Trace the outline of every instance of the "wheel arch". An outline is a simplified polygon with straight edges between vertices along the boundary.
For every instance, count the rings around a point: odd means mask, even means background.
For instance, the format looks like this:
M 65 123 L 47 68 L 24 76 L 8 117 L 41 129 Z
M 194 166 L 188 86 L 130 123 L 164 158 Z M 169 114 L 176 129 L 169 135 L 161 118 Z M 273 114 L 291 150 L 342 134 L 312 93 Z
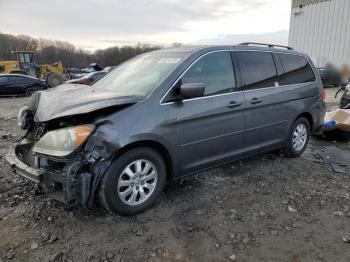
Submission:
M 31 90 L 33 91 L 33 93 L 37 91 L 39 91 L 43 90 L 42 86 L 41 85 L 37 83 L 38 84 L 34 84 L 25 88 L 24 92 L 27 94 L 28 91 Z
M 308 112 L 304 112 L 300 114 L 294 119 L 293 123 L 299 119 L 299 118 L 304 117 L 307 119 L 310 125 L 310 130 L 312 131 L 314 127 L 314 122 L 312 114 Z
M 165 166 L 166 166 L 166 180 L 168 181 L 172 180 L 175 172 L 174 169 L 174 159 L 172 158 L 170 153 L 168 149 L 162 144 L 156 141 L 152 140 L 139 140 L 141 141 L 136 141 L 126 145 L 118 150 L 113 156 L 113 160 L 117 158 L 129 150 L 141 147 L 147 147 L 152 149 L 156 151 L 163 157 Z

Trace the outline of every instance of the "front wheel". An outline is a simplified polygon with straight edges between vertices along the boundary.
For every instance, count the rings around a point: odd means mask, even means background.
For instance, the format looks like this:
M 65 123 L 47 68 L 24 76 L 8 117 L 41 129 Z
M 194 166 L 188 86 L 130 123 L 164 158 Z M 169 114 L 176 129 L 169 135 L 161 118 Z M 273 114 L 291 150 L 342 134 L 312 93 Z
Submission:
M 295 121 L 291 128 L 290 133 L 288 138 L 286 151 L 288 156 L 291 157 L 298 157 L 304 152 L 307 147 L 310 136 L 310 124 L 308 120 L 304 117 L 301 117 Z
M 107 210 L 120 215 L 134 215 L 144 211 L 152 206 L 163 190 L 166 178 L 166 170 L 163 158 L 158 152 L 152 149 L 143 147 L 130 150 L 119 157 L 118 157 L 110 167 L 102 180 L 100 188 L 100 202 Z

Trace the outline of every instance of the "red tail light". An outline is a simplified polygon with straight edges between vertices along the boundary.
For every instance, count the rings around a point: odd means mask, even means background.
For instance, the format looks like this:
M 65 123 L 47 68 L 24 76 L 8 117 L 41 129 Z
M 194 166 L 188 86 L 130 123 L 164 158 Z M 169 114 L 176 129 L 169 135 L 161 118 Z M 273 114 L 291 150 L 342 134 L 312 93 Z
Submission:
M 325 90 L 326 89 L 322 88 L 320 90 L 320 98 L 322 101 L 325 100 L 326 96 Z

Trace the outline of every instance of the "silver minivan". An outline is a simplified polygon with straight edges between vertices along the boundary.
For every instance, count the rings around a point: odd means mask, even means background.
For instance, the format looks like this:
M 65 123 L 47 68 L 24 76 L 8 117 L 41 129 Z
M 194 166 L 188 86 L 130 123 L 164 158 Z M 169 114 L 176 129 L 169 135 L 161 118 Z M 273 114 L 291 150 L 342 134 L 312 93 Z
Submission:
M 301 156 L 307 146 L 310 134 L 319 128 L 323 121 L 325 113 L 325 95 L 320 77 L 308 56 L 282 46 L 246 43 L 234 46 L 181 47 L 174 49 L 164 49 L 140 55 L 122 64 L 91 86 L 69 85 L 34 93 L 27 106 L 20 111 L 18 119 L 19 125 L 27 131 L 24 139 L 6 157 L 14 172 L 38 184 L 43 191 L 49 193 L 57 191 L 55 195 L 69 208 L 80 205 L 92 207 L 97 197 L 106 209 L 121 215 L 132 215 L 148 209 L 159 196 L 166 182 L 249 156 L 281 148 L 291 157 Z

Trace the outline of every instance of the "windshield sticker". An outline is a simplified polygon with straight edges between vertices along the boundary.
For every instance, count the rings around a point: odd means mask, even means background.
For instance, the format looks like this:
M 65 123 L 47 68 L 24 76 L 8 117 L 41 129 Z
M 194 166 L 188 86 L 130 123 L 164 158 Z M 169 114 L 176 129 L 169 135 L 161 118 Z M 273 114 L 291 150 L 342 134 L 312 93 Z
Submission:
M 174 64 L 178 63 L 181 59 L 182 58 L 161 58 L 158 62 L 158 63 L 169 64 Z

